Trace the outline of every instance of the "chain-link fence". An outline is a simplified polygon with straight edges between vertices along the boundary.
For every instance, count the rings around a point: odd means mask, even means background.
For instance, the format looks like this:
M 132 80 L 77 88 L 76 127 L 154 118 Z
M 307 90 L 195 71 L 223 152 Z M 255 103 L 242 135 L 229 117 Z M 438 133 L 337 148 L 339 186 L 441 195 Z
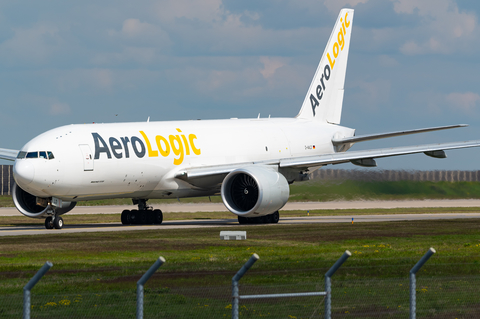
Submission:
M 409 278 L 381 279 L 340 279 L 332 278 L 332 318 L 409 318 Z M 181 286 L 145 289 L 144 318 L 231 318 L 231 287 L 227 285 L 220 287 L 184 287 Z M 32 290 L 31 318 L 135 318 L 136 308 L 136 290 L 94 293 L 60 294 L 37 294 Z M 419 278 L 417 282 L 417 318 L 480 318 L 480 276 L 465 277 Z M 239 318 L 324 318 L 324 296 L 311 297 L 241 300 Z M 241 292 L 247 294 L 267 294 L 291 292 L 320 291 L 324 289 L 322 278 L 316 283 L 307 283 L 268 285 L 240 285 Z M 13 295 L 0 295 L 0 318 L 21 318 L 23 297 L 21 293 Z

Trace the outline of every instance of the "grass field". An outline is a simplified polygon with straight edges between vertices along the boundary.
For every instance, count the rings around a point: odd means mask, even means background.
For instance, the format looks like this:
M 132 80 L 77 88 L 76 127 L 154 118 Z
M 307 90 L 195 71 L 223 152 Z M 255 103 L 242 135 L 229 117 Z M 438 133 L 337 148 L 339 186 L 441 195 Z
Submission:
M 0 318 L 18 318 L 21 314 L 21 289 L 47 259 L 55 265 L 33 290 L 33 314 L 37 317 L 100 318 L 132 318 L 135 313 L 135 294 L 136 282 L 161 254 L 167 261 L 147 284 L 145 314 L 146 318 L 198 318 L 229 317 L 231 304 L 229 296 L 232 276 L 255 251 L 261 258 L 241 281 L 241 293 L 306 291 L 323 290 L 323 275 L 345 250 L 350 250 L 353 255 L 333 278 L 333 313 L 336 318 L 405 318 L 408 311 L 408 272 L 430 246 L 438 251 L 418 274 L 418 318 L 478 318 L 480 314 L 480 249 L 479 224 L 476 220 L 440 220 L 428 221 L 379 223 L 249 226 L 238 226 L 235 230 L 247 230 L 248 241 L 219 241 L 219 228 L 68 234 L 38 236 L 0 237 Z M 322 297 L 302 299 L 242 302 L 242 318 L 323 318 Z
M 353 255 L 333 277 L 333 318 L 406 318 L 408 313 L 408 272 L 431 246 L 438 251 L 417 275 L 417 318 L 480 318 L 480 234 L 478 220 L 458 220 L 374 223 L 291 225 L 239 225 L 235 230 L 247 230 L 247 241 L 223 241 L 219 239 L 220 228 L 180 229 L 70 234 L 53 234 L 37 236 L 0 237 L 0 318 L 19 318 L 22 312 L 22 288 L 47 259 L 55 265 L 32 291 L 32 318 L 131 318 L 135 316 L 135 300 L 136 282 L 160 255 L 168 260 L 145 286 L 145 318 L 229 318 L 231 313 L 231 278 L 255 251 L 261 258 L 241 281 L 240 294 L 273 293 L 324 290 L 323 275 L 348 248 Z M 455 183 L 410 182 L 357 182 L 327 183 L 316 180 L 292 185 L 290 201 L 325 201 L 343 199 L 379 199 L 383 200 L 456 198 L 480 198 L 480 183 L 459 182 Z M 323 318 L 323 297 L 242 301 L 240 318 Z M 427 208 L 423 209 L 394 209 L 326 210 L 310 211 L 309 216 L 380 214 L 460 213 L 479 212 L 479 208 Z M 68 215 L 63 216 L 67 224 L 78 224 L 119 222 L 119 214 L 85 215 Z M 165 220 L 234 218 L 230 213 L 165 213 Z M 0 217 L 0 226 L 42 225 L 43 221 L 19 216 Z M 82 202 L 78 205 L 131 205 L 131 200 L 119 200 Z M 180 200 L 184 202 L 221 202 L 219 197 Z M 306 211 L 282 211 L 281 216 L 306 216 Z M 9 196 L 0 197 L 0 206 L 14 206 Z

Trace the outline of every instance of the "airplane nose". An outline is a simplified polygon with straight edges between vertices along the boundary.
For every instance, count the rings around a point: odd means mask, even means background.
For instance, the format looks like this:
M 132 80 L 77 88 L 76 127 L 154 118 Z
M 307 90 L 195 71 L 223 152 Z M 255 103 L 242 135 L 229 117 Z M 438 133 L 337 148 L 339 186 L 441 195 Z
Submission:
M 29 184 L 33 181 L 35 174 L 35 170 L 33 165 L 31 161 L 25 160 L 17 160 L 14 165 L 13 169 L 14 177 L 15 180 L 20 187 L 23 183 L 24 185 Z

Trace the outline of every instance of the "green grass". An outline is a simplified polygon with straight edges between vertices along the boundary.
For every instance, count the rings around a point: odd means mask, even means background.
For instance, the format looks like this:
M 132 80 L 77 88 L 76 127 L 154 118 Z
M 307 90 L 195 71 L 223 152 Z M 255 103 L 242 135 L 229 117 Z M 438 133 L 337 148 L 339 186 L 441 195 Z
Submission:
M 462 311 L 476 317 L 475 308 L 479 298 L 480 240 L 477 220 L 436 220 L 429 221 L 377 223 L 249 226 L 239 226 L 227 229 L 246 230 L 248 241 L 223 241 L 219 239 L 220 228 L 153 230 L 106 233 L 53 234 L 37 236 L 0 237 L 0 307 L 5 317 L 19 317 L 13 304 L 21 302 L 21 289 L 47 259 L 55 265 L 33 290 L 35 315 L 40 317 L 61 316 L 77 313 L 89 318 L 128 318 L 134 315 L 136 282 L 159 256 L 164 256 L 167 261 L 147 284 L 148 315 L 171 319 L 174 313 L 181 313 L 187 318 L 194 315 L 201 318 L 229 316 L 229 291 L 232 277 L 254 251 L 260 255 L 260 259 L 241 281 L 241 293 L 323 290 L 323 275 L 347 248 L 353 255 L 334 276 L 334 313 L 336 317 L 363 318 L 404 316 L 408 311 L 408 272 L 430 246 L 438 251 L 422 269 L 418 277 L 419 317 L 450 318 L 452 314 L 459 318 Z M 321 317 L 322 299 L 306 299 L 242 302 L 243 318 L 265 317 L 270 318 L 289 318 L 285 314 L 307 319 L 314 312 Z M 69 300 L 69 305 L 61 305 L 60 300 Z
M 480 198 L 480 182 L 430 182 L 426 181 L 422 182 L 417 181 L 377 182 L 353 181 L 349 180 L 340 182 L 313 180 L 301 183 L 296 183 L 291 186 L 290 201 L 329 201 L 341 199 L 346 200 L 366 199 L 371 200 L 395 200 L 418 199 L 455 199 Z

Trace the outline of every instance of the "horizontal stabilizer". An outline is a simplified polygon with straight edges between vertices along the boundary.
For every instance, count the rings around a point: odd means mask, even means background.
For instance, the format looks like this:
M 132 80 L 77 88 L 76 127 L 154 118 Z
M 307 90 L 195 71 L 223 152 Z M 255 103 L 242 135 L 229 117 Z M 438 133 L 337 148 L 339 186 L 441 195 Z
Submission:
M 332 139 L 332 143 L 336 146 L 338 145 L 351 143 L 351 144 L 359 142 L 379 139 L 399 136 L 406 135 L 421 133 L 429 132 L 448 129 L 463 127 L 467 127 L 467 124 L 460 124 L 456 125 L 443 126 L 437 127 L 409 130 L 392 132 L 367 135 L 356 136 L 352 137 L 337 139 Z
M 6 160 L 15 161 L 16 158 L 19 152 L 18 150 L 4 149 L 0 148 L 0 159 Z

